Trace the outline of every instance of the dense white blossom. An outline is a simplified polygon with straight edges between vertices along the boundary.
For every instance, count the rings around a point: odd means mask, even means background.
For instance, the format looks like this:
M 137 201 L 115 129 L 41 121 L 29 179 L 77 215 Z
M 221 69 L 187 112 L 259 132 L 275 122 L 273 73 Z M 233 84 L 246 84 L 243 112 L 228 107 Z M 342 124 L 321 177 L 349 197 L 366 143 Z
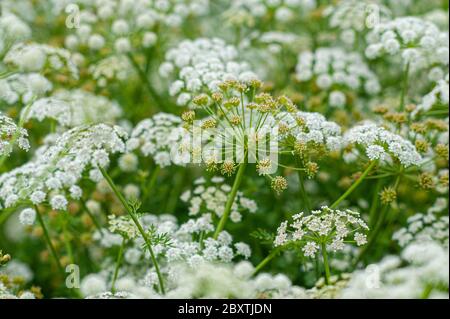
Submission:
M 369 229 L 365 222 L 359 217 L 359 213 L 348 209 L 343 211 L 339 210 L 334 210 L 325 206 L 318 210 L 311 211 L 311 215 L 306 215 L 302 212 L 293 216 L 293 220 L 290 224 L 288 221 L 283 222 L 278 229 L 274 244 L 275 248 L 292 244 L 301 249 L 303 253 L 306 257 L 314 257 L 316 253 L 320 248 L 320 244 L 325 244 L 327 249 L 335 252 L 344 249 L 346 243 L 354 242 L 359 246 L 366 244 L 366 233 Z
M 30 147 L 28 139 L 28 135 L 27 131 L 23 128 L 18 127 L 16 123 L 10 118 L 0 112 L 0 156 L 9 156 L 12 151 L 15 144 L 20 148 L 24 150 L 28 151 Z
M 77 67 L 71 56 L 70 52 L 64 49 L 42 44 L 31 43 L 29 44 L 20 43 L 15 45 L 9 50 L 4 59 L 4 63 L 9 63 L 20 69 L 21 71 L 30 72 L 41 72 L 48 69 L 58 72 L 62 72 L 66 71 L 74 78 L 78 78 L 79 72 Z
M 394 240 L 398 241 L 399 245 L 403 247 L 412 242 L 424 242 L 433 241 L 441 243 L 447 248 L 449 245 L 449 215 L 440 213 L 448 211 L 447 199 L 443 198 L 439 198 L 436 202 L 428 211 L 426 214 L 420 213 L 414 215 L 408 218 L 406 227 L 399 229 L 393 236 Z
M 413 165 L 420 165 L 422 158 L 412 143 L 401 136 L 391 132 L 382 127 L 378 126 L 374 123 L 370 122 L 366 122 L 353 127 L 344 134 L 344 142 L 346 146 L 359 145 L 365 148 L 365 154 L 370 160 L 391 161 L 394 159 L 398 160 L 403 166 L 407 167 Z M 350 160 L 351 156 L 346 158 Z
M 182 201 L 189 203 L 189 215 L 194 216 L 201 214 L 214 214 L 220 218 L 223 214 L 224 210 L 231 187 L 225 183 L 223 177 L 213 177 L 210 182 L 203 179 L 194 182 L 195 189 L 185 191 L 181 196 Z M 256 202 L 246 197 L 239 191 L 235 198 L 231 209 L 232 211 L 230 217 L 233 222 L 241 222 L 241 214 L 244 210 L 254 214 L 258 209 Z
M 64 127 L 74 127 L 87 124 L 104 123 L 114 124 L 118 118 L 122 115 L 122 111 L 119 105 L 115 102 L 111 101 L 105 97 L 95 95 L 89 92 L 81 90 L 76 90 L 70 91 L 66 90 L 62 90 L 54 93 L 51 97 L 38 99 L 33 103 L 28 111 L 27 120 L 35 118 L 39 121 L 49 118 L 58 122 L 58 124 Z
M 53 145 L 47 145 L 38 150 L 35 159 L 0 176 L 0 198 L 6 208 L 28 200 L 35 204 L 40 204 L 47 200 L 54 209 L 64 210 L 68 203 L 67 197 L 78 199 L 79 195 L 72 187 L 77 184 L 87 169 L 91 172 L 97 172 L 99 167 L 106 167 L 109 163 L 109 154 L 125 151 L 125 144 L 123 140 L 126 134 L 121 128 L 100 124 L 96 125 L 77 127 L 66 132 L 57 138 Z M 92 178 L 99 174 L 91 174 Z
M 395 56 L 401 56 L 404 64 L 408 64 L 412 70 L 424 69 L 435 64 L 441 64 L 445 69 L 449 62 L 449 40 L 448 33 L 440 31 L 438 27 L 432 23 L 416 17 L 401 17 L 393 20 L 375 25 L 373 29 L 367 36 L 367 40 L 369 44 L 365 51 L 366 56 L 370 59 L 375 59 L 385 54 Z
M 203 90 L 216 91 L 218 84 L 226 80 L 240 80 L 244 81 L 256 78 L 256 74 L 251 71 L 248 62 L 240 61 L 237 50 L 234 46 L 226 44 L 224 40 L 217 38 L 200 38 L 193 40 L 184 40 L 178 46 L 167 51 L 166 56 L 166 61 L 160 66 L 159 71 L 160 75 L 164 77 L 171 77 L 175 79 L 170 85 L 169 92 L 171 96 L 177 96 L 177 105 L 184 106 L 191 102 L 192 98 Z
M 157 113 L 152 117 L 144 120 L 137 124 L 133 130 L 127 143 L 127 151 L 130 152 L 139 149 L 142 155 L 152 157 L 157 165 L 164 167 L 173 164 L 181 165 L 184 164 L 184 159 L 183 154 L 179 152 L 179 144 L 186 132 L 181 125 L 182 122 L 180 118 L 174 115 L 166 113 Z
M 328 103 L 332 107 L 344 107 L 348 101 L 344 93 L 348 91 L 364 92 L 369 95 L 378 94 L 381 88 L 377 77 L 369 68 L 360 55 L 356 52 L 347 52 L 339 48 L 331 47 L 333 48 L 318 48 L 315 52 L 305 51 L 299 54 L 296 69 L 296 79 L 301 82 L 313 83 L 321 90 L 329 93 Z
M 436 243 L 432 242 L 413 242 L 406 247 L 400 256 L 386 256 L 378 263 L 370 265 L 364 270 L 354 272 L 347 288 L 342 291 L 341 298 L 366 298 L 373 299 L 398 298 L 402 299 L 413 298 L 448 298 L 448 291 L 443 290 L 443 287 L 447 287 L 449 282 L 449 254 L 448 247 L 443 247 Z
M 37 73 L 14 73 L 4 78 L 0 78 L 0 101 L 10 105 L 15 104 L 20 102 L 24 103 L 28 103 L 35 97 L 40 97 L 52 90 L 53 86 L 51 82 L 43 76 Z
M 445 79 L 439 80 L 434 88 L 427 94 L 423 97 L 421 101 L 417 106 L 413 113 L 415 115 L 424 112 L 428 111 L 435 106 L 443 106 L 448 108 L 449 104 L 449 74 L 447 74 Z

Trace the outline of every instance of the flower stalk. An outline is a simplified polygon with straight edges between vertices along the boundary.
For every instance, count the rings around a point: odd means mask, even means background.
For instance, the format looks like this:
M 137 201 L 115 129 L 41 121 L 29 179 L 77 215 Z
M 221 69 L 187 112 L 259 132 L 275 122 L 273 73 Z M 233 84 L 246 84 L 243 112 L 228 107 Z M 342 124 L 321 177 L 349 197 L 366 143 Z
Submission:
M 367 176 L 377 163 L 377 161 L 372 161 L 370 164 L 363 173 L 358 179 L 358 180 L 353 183 L 342 196 L 341 196 L 329 207 L 332 209 L 336 208 L 339 204 L 351 194 L 361 183 Z
M 117 197 L 136 226 L 139 232 L 143 238 L 148 249 L 150 254 L 151 259 L 158 277 L 160 292 L 165 295 L 164 281 L 155 255 L 150 241 L 148 237 L 138 219 L 126 200 L 104 168 L 100 167 L 99 168 L 105 179 Z
M 233 184 L 232 189 L 228 197 L 224 211 L 224 212 L 221 218 L 213 236 L 214 239 L 217 239 L 220 233 L 224 228 L 230 214 L 231 210 L 233 204 L 243 177 L 245 171 L 246 165 L 246 161 L 239 165 L 239 168 Z

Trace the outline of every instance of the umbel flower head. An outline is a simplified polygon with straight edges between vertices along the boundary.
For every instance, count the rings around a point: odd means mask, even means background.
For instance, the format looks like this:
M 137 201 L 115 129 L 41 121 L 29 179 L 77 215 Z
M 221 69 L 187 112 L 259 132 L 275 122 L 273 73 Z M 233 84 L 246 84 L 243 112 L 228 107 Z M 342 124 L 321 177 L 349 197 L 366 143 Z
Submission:
M 422 213 L 418 213 L 408 218 L 406 227 L 400 229 L 393 234 L 393 239 L 396 240 L 401 247 L 405 247 L 412 242 L 419 242 L 421 243 L 433 241 L 441 244 L 445 247 L 449 248 L 449 228 L 448 203 L 446 198 L 439 198 L 432 207 L 429 208 L 426 214 Z
M 98 52 L 103 49 L 103 52 L 109 52 L 113 50 L 120 54 L 130 52 L 142 48 L 149 48 L 155 44 L 159 35 L 158 30 L 165 27 L 180 27 L 186 18 L 194 16 L 200 16 L 209 12 L 209 0 L 164 0 L 160 1 L 144 0 L 110 0 L 106 1 L 81 1 L 80 6 L 79 27 L 74 28 L 75 32 L 66 37 L 65 44 L 70 50 L 78 50 L 83 51 L 87 49 Z
M 345 44 L 350 45 L 354 44 L 359 35 L 368 31 L 377 24 L 386 22 L 392 15 L 389 8 L 379 3 L 375 3 L 371 0 L 346 0 L 332 3 L 324 9 L 322 14 L 329 19 L 329 26 L 332 28 L 336 28 L 341 31 L 340 38 Z
M 175 115 L 161 112 L 156 114 L 152 117 L 141 121 L 133 130 L 129 139 L 126 144 L 128 153 L 139 149 L 142 155 L 152 157 L 156 164 L 162 167 L 168 166 L 172 164 L 181 165 L 185 165 L 185 157 L 179 146 L 186 133 L 182 126 L 182 122 L 181 118 Z
M 431 22 L 415 17 L 402 17 L 386 22 L 377 24 L 367 36 L 367 40 L 369 44 L 365 52 L 367 58 L 374 59 L 382 56 L 386 54 L 392 56 L 400 56 L 404 64 L 409 64 L 411 70 L 416 70 L 425 69 L 436 64 L 446 67 L 449 62 L 449 54 L 448 33 L 440 31 L 438 27 Z
M 119 127 L 113 127 L 103 124 L 97 125 L 77 127 L 66 132 L 57 138 L 53 145 L 46 145 L 37 150 L 35 159 L 0 176 L 0 199 L 5 207 L 10 207 L 20 203 L 37 205 L 46 202 L 55 210 L 65 210 L 68 203 L 67 197 L 77 200 L 81 198 L 82 190 L 77 184 L 83 178 L 83 173 L 89 170 L 89 179 L 98 182 L 102 177 L 99 167 L 106 167 L 109 163 L 109 154 L 124 152 L 125 148 L 124 140 L 126 133 Z
M 193 99 L 193 104 L 197 105 L 197 110 L 184 113 L 182 117 L 192 132 L 192 154 L 194 162 L 204 162 L 211 171 L 220 170 L 223 175 L 232 175 L 237 165 L 244 162 L 255 163 L 259 175 L 270 175 L 276 172 L 278 164 L 278 155 L 283 153 L 300 155 L 307 162 L 315 154 L 319 153 L 323 155 L 327 151 L 339 149 L 340 143 L 340 127 L 335 123 L 326 121 L 324 117 L 316 113 L 300 112 L 292 101 L 284 95 L 274 99 L 269 93 L 260 92 L 261 82 L 257 80 L 252 80 L 245 82 L 231 80 L 220 83 L 217 92 L 199 95 Z M 272 180 L 272 185 L 278 192 L 286 188 L 286 181 L 281 177 Z M 198 121 L 194 121 L 195 115 L 205 110 L 208 116 Z
M 1 12 L 0 17 L 0 54 L 3 55 L 9 48 L 12 44 L 28 39 L 31 35 L 31 30 L 29 26 L 22 20 L 17 16 L 11 13 L 7 12 Z
M 3 78 L 0 76 L 0 101 L 10 105 L 21 102 L 23 104 L 29 103 L 32 99 L 40 97 L 52 90 L 53 86 L 49 80 L 39 73 L 14 73 Z
M 380 262 L 370 265 L 365 269 L 354 272 L 347 286 L 341 293 L 341 298 L 354 298 L 383 299 L 387 297 L 391 298 L 406 299 L 416 299 L 424 297 L 424 292 L 428 291 L 429 287 L 433 287 L 432 292 L 432 296 L 436 298 L 448 298 L 448 291 L 446 288 L 449 284 L 449 252 L 448 247 L 444 247 L 437 242 L 429 241 L 424 242 L 420 241 L 416 241 L 411 243 L 405 247 L 399 256 L 395 255 L 387 255 Z M 368 282 L 373 283 L 368 285 Z
M 414 117 L 415 116 L 425 113 L 433 108 L 439 109 L 440 108 L 448 109 L 449 105 L 449 76 L 448 72 L 444 79 L 439 80 L 431 91 L 423 97 L 421 101 L 412 113 Z
M 281 129 L 280 136 L 280 140 L 283 145 L 287 146 L 295 152 L 305 163 L 316 158 L 325 156 L 327 152 L 331 152 L 340 150 L 342 142 L 341 131 L 341 127 L 334 122 L 326 120 L 324 116 L 318 113 L 312 112 L 305 112 L 299 111 L 294 113 L 282 112 L 275 118 L 279 120 L 278 124 Z
M 316 1 L 306 0 L 280 0 L 276 1 L 266 0 L 232 0 L 230 7 L 225 13 L 227 20 L 233 24 L 239 26 L 243 25 L 255 29 L 255 27 L 265 29 L 263 28 L 272 23 L 284 24 L 286 23 L 293 22 L 305 17 L 309 13 L 317 7 Z
M 17 143 L 17 146 L 22 149 L 28 151 L 30 147 L 28 139 L 28 135 L 27 131 L 23 128 L 19 128 L 13 120 L 0 112 L 0 156 L 9 156 L 13 149 L 14 145 L 11 143 Z
M 412 143 L 399 135 L 391 132 L 382 127 L 378 126 L 374 123 L 367 121 L 356 126 L 347 131 L 344 135 L 344 142 L 346 150 L 350 152 L 344 155 L 347 161 L 355 161 L 362 150 L 371 161 L 378 160 L 385 162 L 391 163 L 395 160 L 405 167 L 413 165 L 420 165 L 422 158 Z
M 4 59 L 4 63 L 13 65 L 15 67 L 24 72 L 43 72 L 47 71 L 52 72 L 58 72 L 60 73 L 65 72 L 73 78 L 78 79 L 79 72 L 70 52 L 64 49 L 58 48 L 43 44 L 31 43 L 27 44 L 23 43 L 18 43 L 9 50 Z
M 221 232 L 216 240 L 205 236 L 214 230 L 211 214 L 205 214 L 197 218 L 190 218 L 184 223 L 178 224 L 176 217 L 172 215 L 155 215 L 145 214 L 139 217 L 143 228 L 155 244 L 155 252 L 162 264 L 167 265 L 168 268 L 175 263 L 180 262 L 187 262 L 190 266 L 195 267 L 202 262 L 209 261 L 230 263 L 235 258 L 241 257 L 249 258 L 251 254 L 251 250 L 249 246 L 242 242 L 234 242 L 232 236 L 225 231 Z M 126 216 L 118 216 L 110 215 L 108 218 L 109 225 L 108 230 L 103 229 L 103 237 L 98 236 L 99 234 L 94 235 L 95 239 L 100 241 L 101 245 L 105 247 L 109 247 L 116 246 L 121 244 L 121 240 L 114 240 L 116 235 L 129 239 L 131 244 L 135 250 L 134 256 L 129 255 L 125 255 L 125 262 L 139 269 L 139 260 L 145 257 L 145 251 L 141 251 L 144 243 L 142 238 L 134 223 Z
M 330 47 L 332 48 L 318 48 L 315 52 L 306 51 L 299 54 L 296 69 L 296 77 L 299 82 L 309 84 L 321 91 L 326 92 L 328 99 L 328 104 L 332 107 L 342 108 L 348 103 L 346 95 L 347 92 L 360 92 L 369 95 L 377 94 L 380 90 L 380 85 L 377 77 L 369 68 L 359 53 L 355 52 L 347 52 L 340 48 Z
M 283 222 L 278 229 L 274 244 L 275 247 L 287 246 L 289 245 L 300 248 L 303 253 L 306 257 L 313 257 L 322 245 L 325 245 L 327 249 L 335 252 L 344 249 L 346 243 L 355 243 L 359 246 L 363 245 L 367 242 L 366 233 L 369 229 L 365 222 L 361 219 L 359 213 L 348 209 L 343 211 L 331 209 L 325 206 L 318 210 L 312 211 L 310 215 L 306 215 L 302 212 L 293 216 L 293 220 L 290 224 L 288 221 Z
M 194 183 L 195 189 L 185 191 L 180 197 L 183 202 L 189 202 L 189 215 L 194 216 L 201 214 L 215 214 L 219 219 L 223 215 L 228 195 L 232 189 L 229 185 L 224 183 L 224 178 L 219 176 L 212 177 L 209 181 L 203 178 L 197 179 Z M 242 220 L 242 212 L 247 211 L 251 213 L 255 213 L 258 207 L 256 202 L 246 197 L 240 192 L 238 192 L 235 198 L 231 209 L 230 218 L 231 221 L 237 223 Z
M 62 127 L 69 128 L 83 125 L 100 123 L 115 124 L 117 118 L 122 115 L 122 110 L 116 102 L 110 100 L 103 96 L 95 95 L 87 91 L 76 89 L 78 90 L 62 90 L 55 92 L 52 96 L 39 99 L 32 104 L 27 112 L 26 120 L 35 119 L 42 121 L 47 118 L 55 120 Z
M 168 77 L 174 74 L 175 81 L 171 83 L 169 90 L 170 96 L 177 96 L 177 104 L 181 106 L 185 106 L 189 104 L 196 95 L 202 92 L 212 92 L 217 91 L 219 83 L 228 80 L 244 80 L 255 79 L 256 75 L 251 71 L 248 63 L 238 60 L 238 54 L 237 50 L 234 46 L 226 44 L 224 40 L 217 38 L 199 38 L 194 40 L 184 40 L 176 47 L 169 50 L 166 54 L 166 61 L 160 66 L 159 71 L 160 75 L 164 77 Z

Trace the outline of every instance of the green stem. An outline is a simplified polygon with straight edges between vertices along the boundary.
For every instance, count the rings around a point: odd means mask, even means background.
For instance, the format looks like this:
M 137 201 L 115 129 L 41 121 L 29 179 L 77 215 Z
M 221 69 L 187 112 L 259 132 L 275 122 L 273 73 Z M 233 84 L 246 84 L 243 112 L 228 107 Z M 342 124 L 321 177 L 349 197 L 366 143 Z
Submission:
M 161 169 L 160 166 L 156 165 L 151 175 L 148 183 L 145 187 L 143 196 L 142 201 L 143 205 L 144 204 L 147 202 L 148 198 L 156 183 L 157 179 L 158 176 Z
M 115 285 L 118 275 L 120 267 L 122 260 L 123 253 L 126 242 L 125 238 L 124 237 L 120 246 L 116 261 L 115 269 L 112 281 L 111 291 L 114 293 L 115 291 Z
M 31 106 L 36 98 L 33 97 L 30 102 L 26 105 L 24 110 L 21 115 L 19 121 L 17 128 L 12 137 L 9 144 L 11 148 L 14 147 L 15 144 L 20 135 L 21 131 L 25 124 L 27 118 L 31 109 Z M 5 154 L 0 158 L 0 168 L 2 168 L 4 163 L 6 159 L 9 155 Z
M 276 248 L 271 251 L 271 252 L 267 257 L 256 266 L 253 272 L 252 276 L 254 276 L 256 274 L 263 268 L 278 254 L 280 250 L 279 248 Z
M 433 289 L 433 285 L 431 284 L 427 284 L 424 289 L 422 293 L 420 298 L 423 299 L 428 299 Z
M 410 63 L 408 62 L 405 68 L 403 82 L 401 94 L 400 99 L 400 111 L 403 111 L 405 106 L 405 102 L 408 88 L 408 82 L 410 66 Z
M 304 179 L 303 172 L 300 170 L 298 170 L 297 173 L 298 173 L 299 185 L 300 195 L 308 214 L 309 213 L 311 212 L 311 205 L 308 198 L 307 193 L 304 186 Z M 300 162 L 297 158 L 297 166 L 300 168 Z
M 83 208 L 88 215 L 90 217 L 98 231 L 99 231 L 100 235 L 100 236 L 104 237 L 103 236 L 102 228 L 100 224 L 96 218 L 87 206 L 83 200 L 80 201 L 80 202 Z
M 35 207 L 36 215 L 39 223 L 43 230 L 44 238 L 53 257 L 61 274 L 64 274 L 64 269 L 61 264 L 60 260 L 52 243 L 47 229 L 42 217 L 37 207 Z
M 370 164 L 356 182 L 353 183 L 350 188 L 348 188 L 346 192 L 333 203 L 330 207 L 332 209 L 336 208 L 340 203 L 352 193 L 367 176 L 372 169 L 377 163 L 377 161 L 374 161 L 370 163 Z
M 376 184 L 372 199 L 372 201 L 369 214 L 369 227 L 371 227 L 372 228 L 374 224 L 375 214 L 376 211 L 378 207 L 378 204 L 379 192 L 381 188 L 382 183 L 382 179 L 379 179 Z
M 246 162 L 244 162 L 240 164 L 238 171 L 233 184 L 232 189 L 228 197 L 224 211 L 224 212 L 220 220 L 213 237 L 215 239 L 217 239 L 220 233 L 224 228 L 229 216 L 233 204 L 238 191 L 238 189 L 242 181 L 246 166 Z
M 371 248 L 374 244 L 378 235 L 381 230 L 385 220 L 388 211 L 389 205 L 385 205 L 382 209 L 378 218 L 377 223 L 369 239 L 367 244 L 361 251 L 355 263 L 357 265 Z
M 64 215 L 63 228 L 63 232 L 64 240 L 68 256 L 71 264 L 74 264 L 74 259 L 72 247 L 70 243 L 70 236 L 69 232 L 67 228 L 67 224 L 69 223 L 68 215 L 68 211 L 63 213 Z
M 323 258 L 324 265 L 325 271 L 325 281 L 328 286 L 330 283 L 330 270 L 328 261 L 328 257 L 326 249 L 326 245 L 327 244 L 323 243 L 321 245 L 321 250 Z
M 1 225 L 16 211 L 13 209 L 6 209 L 8 210 L 3 210 L 1 214 L 0 215 L 0 225 Z
M 169 198 L 165 209 L 165 213 L 174 213 L 175 209 L 176 209 L 179 197 L 185 176 L 185 169 L 181 169 L 176 173 L 174 186 L 173 187 L 169 195 Z
M 161 110 L 165 110 L 164 105 L 168 104 L 164 102 L 156 91 L 151 84 L 149 79 L 147 75 L 142 69 L 139 64 L 136 60 L 131 53 L 128 53 L 128 58 L 138 74 L 141 80 L 142 80 L 150 95 L 154 101 Z
M 119 200 L 133 221 L 144 240 L 147 247 L 149 251 L 151 259 L 158 277 L 160 289 L 161 294 L 165 294 L 165 291 L 163 278 L 150 241 L 148 237 L 138 219 L 129 205 L 125 198 L 120 192 L 113 181 L 103 167 L 99 167 L 100 171 Z

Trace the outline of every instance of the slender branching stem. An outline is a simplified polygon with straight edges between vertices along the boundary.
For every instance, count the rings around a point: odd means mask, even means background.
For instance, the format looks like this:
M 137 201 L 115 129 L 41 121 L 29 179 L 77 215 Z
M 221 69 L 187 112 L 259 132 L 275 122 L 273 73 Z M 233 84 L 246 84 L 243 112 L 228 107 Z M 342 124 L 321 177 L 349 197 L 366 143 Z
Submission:
M 213 237 L 215 239 L 217 239 L 220 233 L 224 228 L 229 216 L 233 204 L 235 199 L 245 171 L 246 165 L 246 161 L 245 161 L 239 165 L 238 171 L 233 184 L 232 189 L 228 196 L 225 208 L 222 216 L 217 227 Z
M 325 272 L 325 281 L 328 286 L 330 283 L 330 269 L 328 261 L 328 255 L 326 249 L 326 243 L 322 243 L 321 245 L 321 249 L 323 260 Z
M 361 183 L 367 176 L 373 168 L 377 163 L 377 161 L 372 161 L 370 164 L 363 173 L 358 179 L 358 180 L 353 183 L 342 196 L 337 199 L 330 207 L 332 209 L 336 208 L 339 204 L 351 194 Z
M 408 91 L 408 83 L 409 77 L 410 63 L 408 62 L 405 68 L 403 76 L 403 81 L 400 99 L 400 108 L 399 106 L 400 111 L 403 111 L 405 107 L 407 93 Z
M 14 146 L 17 140 L 20 136 L 22 130 L 28 118 L 29 113 L 31 110 L 31 106 L 36 98 L 33 97 L 30 102 L 26 105 L 20 117 L 18 125 L 16 130 L 12 136 L 11 139 L 9 143 L 11 147 L 15 147 Z M 5 154 L 4 155 L 0 157 L 0 168 L 2 168 L 4 163 L 6 159 L 9 155 Z
M 158 277 L 159 283 L 160 292 L 165 295 L 164 281 L 155 255 L 150 241 L 139 220 L 131 208 L 128 203 L 104 168 L 100 167 L 99 169 L 107 182 L 117 197 L 136 226 L 139 232 L 143 238 L 147 247 L 149 251 L 152 262 Z
M 146 186 L 145 185 L 144 193 L 142 198 L 142 202 L 144 205 L 147 201 L 151 193 L 155 186 L 159 173 L 161 169 L 160 166 L 156 165 L 150 177 Z
M 43 230 L 43 232 L 44 238 L 49 249 L 55 261 L 59 271 L 63 274 L 64 274 L 64 269 L 56 252 L 56 250 L 50 238 L 49 233 L 39 210 L 35 205 L 35 208 L 37 219 L 39 223 Z
M 146 73 L 145 72 L 131 53 L 128 53 L 127 55 L 132 65 L 138 74 L 138 75 L 144 84 L 147 90 L 151 97 L 160 109 L 163 110 L 167 111 L 167 108 L 164 106 L 168 104 L 167 103 L 163 101 L 159 95 L 153 87 Z
M 87 206 L 85 202 L 82 200 L 80 200 L 80 202 L 84 211 L 85 211 L 93 222 L 95 226 L 98 231 L 100 236 L 103 237 L 102 227 L 97 219 Z
M 263 268 L 275 257 L 276 257 L 280 250 L 279 248 L 276 248 L 271 251 L 271 252 L 267 257 L 256 266 L 254 270 L 252 275 L 254 275 L 256 274 Z
M 115 290 L 115 284 L 118 277 L 119 270 L 122 262 L 123 253 L 126 242 L 126 240 L 127 239 L 123 238 L 121 245 L 120 245 L 116 261 L 115 268 L 112 280 L 112 282 L 111 290 L 114 294 Z

